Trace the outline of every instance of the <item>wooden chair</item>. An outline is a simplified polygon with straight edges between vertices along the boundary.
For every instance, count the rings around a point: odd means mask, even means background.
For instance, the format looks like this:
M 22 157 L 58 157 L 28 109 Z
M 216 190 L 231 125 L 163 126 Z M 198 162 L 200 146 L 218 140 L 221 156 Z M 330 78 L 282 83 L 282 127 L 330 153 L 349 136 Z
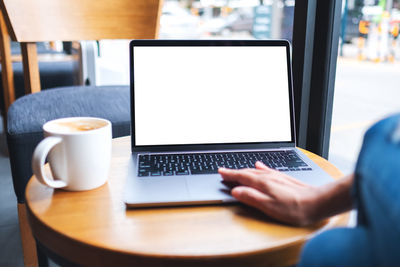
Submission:
M 0 54 L 1 58 L 0 60 L 2 68 L 2 77 L 4 100 L 4 115 L 11 104 L 11 103 L 15 101 L 14 78 L 12 67 L 12 63 L 10 42 L 10 38 L 6 24 L 2 13 L 0 13 Z M 4 118 L 4 123 L 6 120 L 6 115 Z
M 24 91 L 22 61 L 22 56 L 19 50 L 20 45 L 12 42 L 2 13 L 0 11 L 0 62 L 2 67 L 1 74 L 1 92 L 3 103 L 0 103 L 0 110 L 3 116 L 3 130 L 8 126 L 6 121 L 8 108 L 20 96 L 24 95 Z M 57 86 L 69 86 L 81 83 L 80 76 L 81 70 L 79 53 L 69 54 L 55 50 L 55 42 L 48 42 L 46 48 L 46 43 L 38 43 L 38 58 L 40 62 L 41 80 L 45 88 L 51 88 Z M 71 51 L 79 51 L 75 49 Z
M 25 88 L 27 95 L 14 102 L 9 109 L 8 120 L 7 140 L 14 185 L 18 201 L 18 210 L 23 248 L 25 265 L 33 266 L 37 265 L 35 243 L 30 232 L 26 217 L 26 208 L 24 202 L 24 191 L 26 184 L 32 173 L 30 166 L 30 158 L 34 148 L 42 137 L 41 126 L 48 120 L 60 117 L 83 115 L 106 117 L 113 123 L 113 137 L 129 134 L 129 88 L 77 88 L 67 91 L 69 88 L 41 91 L 36 43 L 58 40 L 62 41 L 116 39 L 154 39 L 158 34 L 162 0 L 14 0 L 2 0 L 0 6 L 5 21 L 0 20 L 0 26 L 5 24 L 12 40 L 20 42 L 21 46 L 24 71 Z M 115 106 L 115 112 L 111 114 L 107 113 L 107 107 L 102 105 Z M 127 117 L 125 121 L 118 121 L 118 112 Z M 28 109 L 32 111 L 28 114 L 31 119 L 27 120 L 23 114 Z M 5 71 L 3 75 L 9 75 L 8 82 L 12 81 L 12 73 Z M 61 106 L 47 103 L 55 100 L 60 101 Z M 2 39 L 2 50 L 7 51 L 8 47 Z M 28 132 L 17 132 L 21 129 L 28 129 Z M 94 95 L 94 101 L 86 100 Z M 3 66 L 7 66 L 11 63 L 7 61 Z M 9 99 L 13 100 L 13 95 L 8 95 Z M 62 97 L 58 99 L 57 95 L 61 93 Z M 50 107 L 54 110 L 42 110 Z M 29 127 L 22 126 L 25 122 Z

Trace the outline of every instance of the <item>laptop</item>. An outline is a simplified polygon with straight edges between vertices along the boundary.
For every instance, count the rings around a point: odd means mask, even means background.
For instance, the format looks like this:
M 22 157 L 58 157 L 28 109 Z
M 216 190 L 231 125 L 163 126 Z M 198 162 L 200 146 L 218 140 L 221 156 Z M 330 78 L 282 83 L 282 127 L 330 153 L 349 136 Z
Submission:
M 307 184 L 319 186 L 332 181 L 331 177 L 310 160 L 306 155 L 296 148 L 293 93 L 290 50 L 290 42 L 283 40 L 133 40 L 130 44 L 131 108 L 132 129 L 131 134 L 131 151 L 124 200 L 128 207 L 178 206 L 183 205 L 226 203 L 236 201 L 230 194 L 230 186 L 223 183 L 218 171 L 219 167 L 239 169 L 253 167 L 257 160 L 264 162 L 267 166 L 286 173 Z

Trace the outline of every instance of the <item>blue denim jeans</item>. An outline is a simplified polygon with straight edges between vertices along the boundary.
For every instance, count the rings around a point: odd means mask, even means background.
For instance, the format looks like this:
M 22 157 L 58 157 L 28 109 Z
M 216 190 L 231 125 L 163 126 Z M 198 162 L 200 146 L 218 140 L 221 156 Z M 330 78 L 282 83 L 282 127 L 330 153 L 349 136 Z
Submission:
M 304 247 L 299 265 L 303 267 L 322 266 L 400 266 L 400 113 L 379 122 L 369 129 L 365 135 L 363 145 L 356 166 L 354 188 L 354 201 L 359 214 L 356 228 L 340 228 L 327 231 L 322 233 L 309 241 Z

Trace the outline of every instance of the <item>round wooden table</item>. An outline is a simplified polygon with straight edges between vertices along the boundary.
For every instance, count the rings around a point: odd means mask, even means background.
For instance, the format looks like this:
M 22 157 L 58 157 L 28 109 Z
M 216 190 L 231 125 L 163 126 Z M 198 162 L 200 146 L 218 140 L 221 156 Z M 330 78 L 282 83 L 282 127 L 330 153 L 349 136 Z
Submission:
M 113 154 L 109 179 L 108 183 L 97 189 L 84 192 L 69 192 L 61 190 L 54 190 L 41 184 L 33 176 L 26 187 L 26 200 L 29 220 L 35 238 L 48 250 L 71 262 L 86 266 L 199 266 L 208 265 L 223 266 L 227 265 L 236 266 L 285 266 L 297 263 L 302 244 L 319 231 L 348 223 L 348 214 L 339 215 L 309 227 L 293 227 L 276 222 L 259 212 L 240 204 L 209 206 L 134 209 L 126 209 L 123 199 L 123 192 L 126 175 L 125 168 L 130 158 L 130 137 L 124 137 L 113 140 Z M 311 153 L 304 152 L 335 179 L 342 176 L 339 170 L 322 158 Z

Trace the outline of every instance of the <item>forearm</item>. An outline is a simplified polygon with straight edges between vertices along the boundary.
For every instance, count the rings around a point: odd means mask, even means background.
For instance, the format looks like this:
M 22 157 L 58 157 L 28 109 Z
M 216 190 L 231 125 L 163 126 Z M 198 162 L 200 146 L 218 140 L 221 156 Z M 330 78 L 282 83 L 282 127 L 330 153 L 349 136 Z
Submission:
M 314 221 L 320 220 L 352 209 L 353 205 L 353 200 L 351 195 L 351 191 L 354 180 L 354 176 L 355 175 L 351 174 L 340 179 L 334 182 L 321 187 L 315 203 L 317 203 L 311 215 Z

